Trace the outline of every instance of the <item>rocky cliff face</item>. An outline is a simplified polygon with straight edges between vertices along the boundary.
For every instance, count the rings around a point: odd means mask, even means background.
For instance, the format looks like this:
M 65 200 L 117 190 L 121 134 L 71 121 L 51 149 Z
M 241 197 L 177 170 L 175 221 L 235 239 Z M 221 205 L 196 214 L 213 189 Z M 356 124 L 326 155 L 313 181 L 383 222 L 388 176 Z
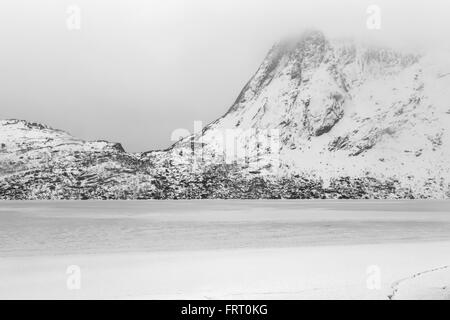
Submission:
M 203 157 L 207 154 L 227 154 L 231 152 L 225 135 L 235 134 L 238 147 L 246 151 L 239 154 L 246 159 L 240 162 L 251 164 L 264 174 L 288 177 L 295 175 L 321 180 L 324 186 L 329 186 L 343 178 L 374 179 L 378 181 L 393 181 L 416 196 L 447 197 L 450 177 L 448 161 L 450 152 L 448 123 L 450 125 L 450 96 L 446 89 L 450 87 L 450 62 L 448 58 L 436 55 L 424 55 L 398 52 L 391 49 L 359 44 L 351 41 L 327 40 L 322 33 L 315 31 L 306 33 L 301 38 L 286 41 L 274 46 L 256 73 L 245 87 L 236 101 L 225 115 L 207 127 L 202 134 L 193 138 L 205 145 Z M 267 136 L 276 135 L 279 143 L 268 143 L 274 150 L 257 150 L 258 143 L 248 137 L 262 132 Z M 175 148 L 185 147 L 190 138 L 175 144 Z
M 347 41 L 328 40 L 321 32 L 311 31 L 298 38 L 280 42 L 274 46 L 226 114 L 195 135 L 182 139 L 167 150 L 133 154 L 126 153 L 119 144 L 81 141 L 61 131 L 22 121 L 0 121 L 0 198 L 6 199 L 155 198 L 444 198 L 450 197 L 450 135 L 448 127 L 450 119 L 450 59 L 436 55 L 418 55 Z

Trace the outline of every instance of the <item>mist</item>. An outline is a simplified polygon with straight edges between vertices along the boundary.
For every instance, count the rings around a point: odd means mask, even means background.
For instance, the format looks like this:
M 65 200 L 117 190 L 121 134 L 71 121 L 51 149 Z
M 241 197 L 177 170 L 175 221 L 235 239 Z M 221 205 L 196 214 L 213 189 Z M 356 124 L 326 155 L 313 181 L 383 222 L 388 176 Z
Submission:
M 313 28 L 322 30 L 328 37 L 352 37 L 412 50 L 450 50 L 450 3 L 444 0 L 386 1 L 344 0 L 337 1 L 263 0 L 133 0 L 122 1 L 90 0 L 69 1 L 53 0 L 3 0 L 0 5 L 0 119 L 15 118 L 44 123 L 87 140 L 103 139 L 122 143 L 127 151 L 134 152 L 163 148 L 171 144 L 171 133 L 178 128 L 193 130 L 194 121 L 201 121 L 205 125 L 224 114 L 231 105 L 241 89 L 256 70 L 270 47 L 283 36 Z M 367 21 L 371 14 L 367 9 L 374 4 L 379 10 L 379 28 L 368 28 Z

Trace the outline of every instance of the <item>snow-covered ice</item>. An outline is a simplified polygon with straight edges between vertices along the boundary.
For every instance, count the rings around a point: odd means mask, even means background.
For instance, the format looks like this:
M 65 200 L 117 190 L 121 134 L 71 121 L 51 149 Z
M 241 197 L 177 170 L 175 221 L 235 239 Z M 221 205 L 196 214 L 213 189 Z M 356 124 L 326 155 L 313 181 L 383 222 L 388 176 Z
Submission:
M 450 299 L 450 201 L 216 201 L 130 201 L 108 202 L 95 201 L 37 202 L 0 202 L 0 298 L 73 298 L 190 299 L 308 299 L 312 298 L 335 299 L 398 299 L 419 298 Z M 66 273 L 68 267 L 73 265 L 80 267 L 80 290 L 68 290 L 67 282 L 71 275 Z

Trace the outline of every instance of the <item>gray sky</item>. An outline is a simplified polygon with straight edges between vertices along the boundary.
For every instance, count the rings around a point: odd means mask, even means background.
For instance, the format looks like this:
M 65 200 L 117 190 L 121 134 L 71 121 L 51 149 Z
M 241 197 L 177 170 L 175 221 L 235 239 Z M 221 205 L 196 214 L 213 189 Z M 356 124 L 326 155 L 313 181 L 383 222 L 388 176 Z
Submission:
M 420 47 L 448 47 L 450 40 L 450 5 L 448 0 L 371 1 L 355 0 L 128 0 L 117 1 L 96 0 L 1 0 L 0 8 L 0 118 L 16 118 L 40 122 L 68 131 L 78 137 L 91 140 L 102 139 L 121 142 L 128 151 L 145 151 L 169 146 L 171 133 L 178 128 L 193 130 L 193 121 L 199 120 L 206 124 L 225 113 L 241 89 L 257 68 L 272 44 L 284 35 L 301 32 L 304 28 L 318 28 L 331 36 L 350 36 L 380 40 L 397 46 Z M 381 10 L 381 30 L 369 30 L 366 26 L 368 5 L 377 4 Z M 66 20 L 73 14 L 65 12 L 71 4 L 81 8 L 81 24 L 79 30 L 68 30 Z

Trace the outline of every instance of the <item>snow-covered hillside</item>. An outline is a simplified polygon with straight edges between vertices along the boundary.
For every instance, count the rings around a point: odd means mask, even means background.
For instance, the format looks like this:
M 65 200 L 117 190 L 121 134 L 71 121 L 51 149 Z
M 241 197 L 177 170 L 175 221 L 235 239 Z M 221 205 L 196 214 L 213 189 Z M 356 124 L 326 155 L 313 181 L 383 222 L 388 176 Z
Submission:
M 416 54 L 344 40 L 329 40 L 319 31 L 310 31 L 297 38 L 283 41 L 274 46 L 226 114 L 193 136 L 184 138 L 166 150 L 134 154 L 127 154 L 119 144 L 104 142 L 86 142 L 45 126 L 14 120 L 0 121 L 0 198 L 101 198 L 332 198 L 448 198 L 450 194 L 450 130 L 450 57 L 440 54 Z
M 203 134 L 193 138 L 205 145 L 203 156 L 220 153 L 237 155 L 241 163 L 249 163 L 268 175 L 289 176 L 296 174 L 321 178 L 326 187 L 341 177 L 368 178 L 398 181 L 401 186 L 421 195 L 441 198 L 448 196 L 450 177 L 449 165 L 450 153 L 450 60 L 448 56 L 435 54 L 422 55 L 398 52 L 392 49 L 359 44 L 351 41 L 327 40 L 321 32 L 311 30 L 298 39 L 284 41 L 274 46 L 256 73 L 243 90 L 236 101 L 225 115 L 207 127 Z M 259 139 L 259 147 L 267 145 L 267 150 L 257 150 L 258 142 L 255 132 L 267 139 Z M 175 145 L 175 148 L 186 147 L 190 137 Z M 231 135 L 235 136 L 235 145 L 228 142 Z M 245 151 L 232 153 L 232 148 Z
M 84 199 L 95 198 L 104 199 L 130 196 L 135 194 L 136 183 L 141 184 L 145 187 L 145 183 L 151 181 L 151 177 L 136 164 L 140 163 L 135 156 L 126 153 L 120 144 L 103 141 L 88 142 L 78 139 L 63 131 L 53 129 L 45 125 L 18 120 L 2 120 L 0 124 L 0 198 L 7 199 Z

